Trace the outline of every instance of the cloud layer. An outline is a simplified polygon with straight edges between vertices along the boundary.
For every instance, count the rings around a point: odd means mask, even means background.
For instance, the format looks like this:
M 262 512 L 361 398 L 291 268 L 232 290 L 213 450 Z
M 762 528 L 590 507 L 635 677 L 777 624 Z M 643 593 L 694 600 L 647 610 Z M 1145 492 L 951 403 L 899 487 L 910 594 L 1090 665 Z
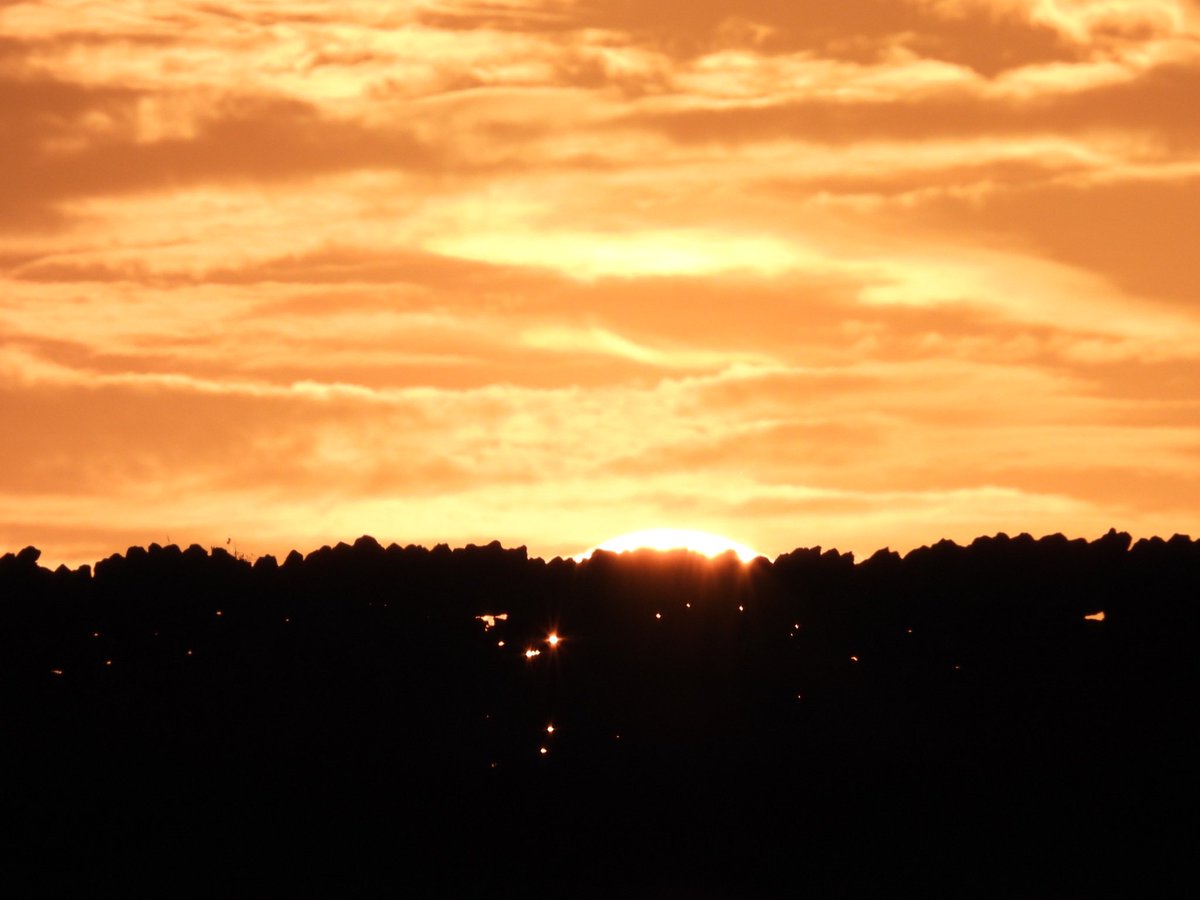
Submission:
M 622 531 L 674 526 L 725 533 L 770 554 L 813 542 L 866 552 L 1000 530 L 1094 534 L 1114 525 L 1140 533 L 1196 531 L 1200 494 L 1200 309 L 1192 224 L 1200 195 L 1200 8 L 1195 3 L 1040 0 L 636 3 L 621 1 L 297 3 L 0 4 L 0 399 L 0 544 L 39 544 L 49 560 L 85 562 L 134 542 L 237 542 L 246 553 L 278 552 L 373 532 L 380 540 L 526 543 L 536 555 L 571 554 Z

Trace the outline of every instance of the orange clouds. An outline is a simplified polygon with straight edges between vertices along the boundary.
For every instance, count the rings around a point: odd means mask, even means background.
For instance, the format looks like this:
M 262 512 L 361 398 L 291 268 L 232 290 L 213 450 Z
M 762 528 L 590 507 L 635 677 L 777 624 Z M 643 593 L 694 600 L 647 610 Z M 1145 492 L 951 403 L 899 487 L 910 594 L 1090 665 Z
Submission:
M 238 540 L 246 552 L 277 552 L 372 532 L 384 540 L 527 543 L 534 554 L 573 554 L 613 534 L 659 526 L 722 532 L 771 553 L 809 542 L 867 551 L 1003 529 L 1098 534 L 1113 524 L 1140 533 L 1196 530 L 1200 321 L 1190 237 L 1200 159 L 1194 103 L 1200 92 L 1199 24 L 1194 4 L 996 0 L 965 3 L 545 2 L 155 4 L 144 9 L 89 3 L 0 4 L 0 167 L 6 183 L 0 218 L 0 539 L 39 544 L 49 560 L 86 561 L 132 542 Z

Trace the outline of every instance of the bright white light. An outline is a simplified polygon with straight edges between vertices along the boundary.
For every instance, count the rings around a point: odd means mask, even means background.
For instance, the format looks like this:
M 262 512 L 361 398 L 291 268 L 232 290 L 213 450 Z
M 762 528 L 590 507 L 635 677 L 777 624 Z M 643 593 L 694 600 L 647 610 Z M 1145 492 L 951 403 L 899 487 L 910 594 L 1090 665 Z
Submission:
M 549 646 L 553 648 L 557 647 L 561 640 L 557 633 L 552 633 L 547 637 L 546 641 Z
M 749 547 L 723 536 L 701 531 L 667 528 L 658 528 L 629 533 L 609 539 L 575 557 L 577 561 L 589 558 L 597 549 L 618 553 L 644 549 L 663 551 L 683 549 L 712 558 L 731 550 L 742 562 L 749 562 L 761 554 Z

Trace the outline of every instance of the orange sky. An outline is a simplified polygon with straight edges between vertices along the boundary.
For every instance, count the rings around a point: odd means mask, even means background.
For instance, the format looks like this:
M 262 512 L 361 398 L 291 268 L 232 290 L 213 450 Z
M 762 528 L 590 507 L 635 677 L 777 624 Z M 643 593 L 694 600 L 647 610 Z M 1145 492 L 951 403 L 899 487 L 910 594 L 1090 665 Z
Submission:
M 0 2 L 0 550 L 37 544 L 48 563 L 89 561 L 136 543 L 232 543 L 251 556 L 373 534 L 382 541 L 527 544 L 534 555 L 570 555 L 622 531 L 668 526 L 723 533 L 770 554 L 813 543 L 866 552 L 1005 530 L 1093 537 L 1113 525 L 1141 535 L 1200 531 L 1200 3 L 1108 0 L 480 0 L 476 2 Z

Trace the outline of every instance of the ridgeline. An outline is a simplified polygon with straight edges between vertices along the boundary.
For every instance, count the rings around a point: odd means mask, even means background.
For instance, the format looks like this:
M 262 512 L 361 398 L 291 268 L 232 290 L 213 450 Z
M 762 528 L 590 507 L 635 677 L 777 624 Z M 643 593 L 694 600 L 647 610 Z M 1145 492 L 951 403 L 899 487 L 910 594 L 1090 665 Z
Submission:
M 525 549 L 380 546 L 373 538 L 249 563 L 218 548 L 139 547 L 78 570 L 40 568 L 35 548 L 0 557 L 0 663 L 8 753 L 2 796 L 18 836 L 7 849 L 41 894 L 104 884 L 136 893 L 337 894 L 412 889 L 420 896 L 507 896 L 543 890 L 562 896 L 906 895 L 984 897 L 1126 896 L 1195 889 L 1197 649 L 1200 632 L 1200 543 L 1181 536 L 1137 541 L 1114 531 L 1094 541 L 998 536 L 869 557 L 806 549 L 746 564 L 683 553 L 596 554 L 586 561 L 528 559 Z

